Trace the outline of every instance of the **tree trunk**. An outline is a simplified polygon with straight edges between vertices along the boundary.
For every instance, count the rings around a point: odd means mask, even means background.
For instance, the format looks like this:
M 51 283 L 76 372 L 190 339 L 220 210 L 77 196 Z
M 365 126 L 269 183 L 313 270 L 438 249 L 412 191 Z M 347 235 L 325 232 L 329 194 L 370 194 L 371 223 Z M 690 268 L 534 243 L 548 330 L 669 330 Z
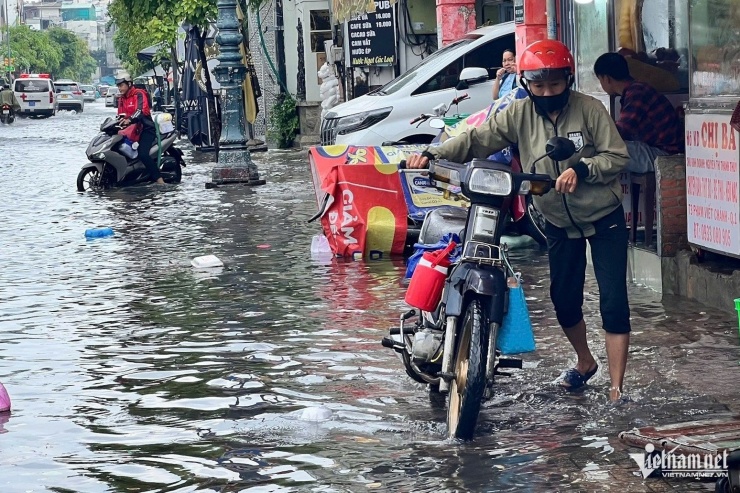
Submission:
M 198 41 L 199 54 L 206 86 L 209 105 L 213 109 L 209 114 L 209 122 L 214 140 L 212 144 L 217 151 L 220 138 L 221 128 L 221 122 L 219 117 L 218 110 L 208 67 L 205 51 L 205 44 L 208 32 L 208 25 L 201 32 Z

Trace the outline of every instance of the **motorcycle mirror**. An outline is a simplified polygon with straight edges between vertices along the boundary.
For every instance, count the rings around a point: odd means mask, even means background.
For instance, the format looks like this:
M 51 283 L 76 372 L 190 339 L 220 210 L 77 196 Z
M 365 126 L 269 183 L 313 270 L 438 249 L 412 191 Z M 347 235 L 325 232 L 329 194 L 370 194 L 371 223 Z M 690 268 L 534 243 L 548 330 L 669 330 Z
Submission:
M 574 155 L 576 151 L 574 143 L 569 139 L 562 137 L 553 137 L 546 142 L 546 154 L 552 159 L 556 161 L 563 161 L 568 159 Z
M 446 125 L 445 125 L 444 121 L 440 118 L 433 118 L 435 119 L 431 119 L 429 123 L 430 127 L 437 129 L 444 129 Z
M 576 153 L 575 144 L 569 139 L 562 137 L 553 137 L 547 141 L 545 150 L 547 150 L 545 154 L 534 161 L 530 168 L 530 173 L 535 173 L 535 164 L 547 156 L 556 161 L 563 161 L 568 159 Z

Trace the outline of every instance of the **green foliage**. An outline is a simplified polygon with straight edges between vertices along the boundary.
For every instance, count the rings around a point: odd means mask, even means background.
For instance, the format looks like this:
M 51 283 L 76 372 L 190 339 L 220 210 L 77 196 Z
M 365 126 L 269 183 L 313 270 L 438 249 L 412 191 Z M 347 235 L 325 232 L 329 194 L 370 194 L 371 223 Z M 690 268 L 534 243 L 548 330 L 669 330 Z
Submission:
M 59 68 L 55 73 L 55 78 L 67 78 L 82 82 L 89 82 L 93 73 L 97 67 L 97 63 L 90 53 L 86 43 L 70 31 L 57 27 L 53 27 L 44 32 L 49 38 L 52 44 L 61 47 L 62 57 Z
M 276 141 L 280 149 L 292 147 L 293 141 L 299 130 L 299 122 L 296 102 L 290 94 L 280 94 L 272 108 L 270 116 L 270 134 Z
M 26 25 L 11 26 L 11 55 L 15 60 L 15 69 L 21 71 L 50 73 L 56 78 L 69 78 L 81 82 L 89 82 L 98 64 L 90 54 L 85 42 L 70 31 L 57 27 L 44 31 L 36 31 L 31 29 Z
M 11 56 L 15 61 L 15 66 L 16 70 L 27 70 L 31 72 L 42 72 L 55 74 L 59 68 L 62 58 L 62 52 L 61 47 L 52 44 L 49 38 L 44 31 L 35 31 L 24 25 L 10 27 L 10 36 Z

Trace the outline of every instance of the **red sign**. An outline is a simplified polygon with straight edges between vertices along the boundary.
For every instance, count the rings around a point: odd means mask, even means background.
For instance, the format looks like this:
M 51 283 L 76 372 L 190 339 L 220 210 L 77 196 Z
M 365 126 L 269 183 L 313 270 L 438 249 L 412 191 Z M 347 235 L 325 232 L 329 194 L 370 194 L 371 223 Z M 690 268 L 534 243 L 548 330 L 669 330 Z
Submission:
M 398 174 L 397 164 L 407 154 L 394 148 L 337 145 L 321 147 L 312 147 L 308 153 L 320 207 L 326 200 L 321 217 L 321 223 L 333 252 L 343 257 L 356 258 L 380 258 L 388 254 L 399 255 L 403 253 L 408 225 L 408 210 Z

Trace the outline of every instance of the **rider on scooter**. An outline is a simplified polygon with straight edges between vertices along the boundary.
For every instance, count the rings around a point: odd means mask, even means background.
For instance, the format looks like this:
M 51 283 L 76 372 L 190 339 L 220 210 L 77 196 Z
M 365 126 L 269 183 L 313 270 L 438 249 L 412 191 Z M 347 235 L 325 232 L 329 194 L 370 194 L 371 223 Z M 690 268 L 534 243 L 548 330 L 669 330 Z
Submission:
M 20 110 L 20 106 L 13 92 L 10 88 L 9 84 L 5 83 L 0 86 L 0 106 L 4 105 L 8 105 L 16 112 Z
M 548 242 L 551 285 L 550 292 L 558 321 L 579 357 L 576 366 L 566 372 L 559 384 L 571 390 L 581 387 L 596 373 L 598 366 L 588 346 L 582 309 L 586 262 L 586 242 L 590 243 L 594 269 L 599 287 L 602 324 L 606 332 L 606 347 L 611 381 L 610 400 L 620 400 L 628 353 L 630 325 L 626 281 L 628 235 L 622 205 L 622 192 L 619 178 L 629 158 L 626 146 L 604 105 L 594 98 L 569 89 L 574 81 L 575 63 L 572 55 L 564 44 L 554 40 L 542 40 L 532 44 L 522 53 L 518 66 L 521 82 L 531 97 L 514 102 L 483 124 L 407 160 L 408 168 L 426 168 L 430 159 L 443 159 L 464 164 L 475 157 L 485 158 L 493 152 L 513 144 L 518 144 L 523 169 L 527 170 L 544 149 L 546 141 L 555 136 L 567 137 L 575 143 L 576 153 L 568 161 L 558 162 L 548 159 L 538 162 L 536 171 L 556 178 L 555 191 L 533 199 L 547 221 L 545 232 Z
M 132 124 L 141 123 L 143 127 L 139 140 L 138 156 L 146 168 L 151 180 L 159 184 L 165 183 L 161 176 L 156 160 L 150 156 L 150 151 L 156 140 L 155 124 L 151 116 L 151 112 L 147 92 L 134 86 L 130 75 L 123 74 L 115 81 L 120 93 L 117 112 L 125 117 L 120 124 L 124 128 Z

